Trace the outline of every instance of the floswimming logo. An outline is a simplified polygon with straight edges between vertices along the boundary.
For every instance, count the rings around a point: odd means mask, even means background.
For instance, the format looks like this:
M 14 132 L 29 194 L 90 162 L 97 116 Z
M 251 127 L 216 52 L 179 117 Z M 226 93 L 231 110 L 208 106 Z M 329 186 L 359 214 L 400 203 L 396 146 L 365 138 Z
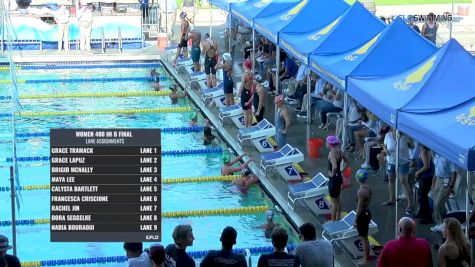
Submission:
M 471 126 L 475 126 L 475 106 L 473 106 L 469 111 L 469 113 L 467 114 L 463 113 L 456 116 L 456 118 L 457 122 L 462 123 L 460 124 Z
M 329 33 L 337 24 L 341 18 L 342 17 L 339 17 L 336 19 L 331 23 L 323 29 L 312 35 L 307 38 L 310 40 L 315 41 L 319 39 L 320 39 L 320 37 L 325 35 Z
M 409 90 L 412 86 L 414 84 L 421 82 L 424 78 L 425 76 L 431 69 L 433 67 L 436 56 L 433 56 L 432 58 L 428 60 L 425 64 L 412 73 L 408 75 L 404 81 L 400 81 L 396 82 L 393 84 L 394 88 L 398 90 L 405 91 Z
M 382 34 L 380 33 L 374 37 L 368 42 L 354 53 L 350 55 L 345 57 L 345 60 L 348 61 L 352 61 L 356 60 L 359 56 L 360 55 L 366 54 L 369 50 L 376 42 L 380 36 Z
M 291 18 L 295 15 L 299 13 L 302 8 L 308 3 L 308 0 L 303 0 L 284 15 L 281 16 L 280 19 L 285 21 L 290 19 Z
M 254 7 L 259 8 L 261 8 L 265 6 L 271 2 L 273 1 L 271 0 L 262 0 L 254 4 Z

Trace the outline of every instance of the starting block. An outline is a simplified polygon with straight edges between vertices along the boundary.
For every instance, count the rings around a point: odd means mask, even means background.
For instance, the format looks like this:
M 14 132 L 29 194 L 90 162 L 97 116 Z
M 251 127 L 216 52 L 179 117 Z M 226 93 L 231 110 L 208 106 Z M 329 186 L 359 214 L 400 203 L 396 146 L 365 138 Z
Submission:
M 330 213 L 330 202 L 325 195 L 328 195 L 328 178 L 323 175 L 322 173 L 318 173 L 309 181 L 293 185 L 289 185 L 288 200 L 288 206 L 294 211 L 295 206 L 298 201 L 306 201 L 308 206 L 316 214 L 321 215 Z
M 361 258 L 363 254 L 362 244 L 358 235 L 356 227 L 353 227 L 356 216 L 356 212 L 353 210 L 347 215 L 339 221 L 325 223 L 323 226 L 324 231 L 322 233 L 322 237 L 327 240 L 331 242 L 337 242 L 355 259 Z M 369 224 L 369 230 L 368 235 L 372 235 L 378 232 L 378 226 L 372 219 Z

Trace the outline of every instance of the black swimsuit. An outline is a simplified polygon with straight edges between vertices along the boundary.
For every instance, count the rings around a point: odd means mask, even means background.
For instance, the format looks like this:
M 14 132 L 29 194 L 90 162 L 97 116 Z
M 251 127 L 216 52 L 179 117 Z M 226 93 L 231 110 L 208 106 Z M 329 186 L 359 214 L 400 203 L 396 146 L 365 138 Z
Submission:
M 211 45 L 211 42 L 207 41 L 210 45 L 210 47 L 206 52 L 205 57 L 205 61 L 204 66 L 205 64 L 205 74 L 209 75 L 210 74 L 216 74 L 216 72 L 215 67 L 217 63 L 216 54 L 216 49 L 214 46 L 214 42 L 213 40 L 213 45 Z M 214 56 L 210 57 L 208 54 L 210 50 L 213 50 L 214 52 Z
M 252 74 L 247 74 L 250 78 L 244 81 L 244 84 L 243 89 L 241 93 L 241 106 L 243 110 L 248 110 L 251 106 L 252 105 L 246 106 L 246 102 L 247 102 L 250 100 L 251 96 L 251 90 L 253 85 L 251 83 L 251 88 L 249 89 L 246 88 L 246 84 L 250 81 L 252 82 L 253 78 L 252 79 Z
M 342 160 L 341 155 L 340 157 L 337 161 L 337 168 L 334 176 L 329 178 L 328 185 L 329 194 L 331 198 L 338 198 L 340 194 L 343 181 L 342 174 L 339 166 L 340 166 Z M 328 168 L 331 173 L 333 168 L 331 161 L 329 159 L 328 163 L 329 162 Z
M 371 197 L 372 193 L 370 188 L 365 188 L 370 191 L 369 192 L 369 197 L 366 204 L 361 213 L 356 219 L 356 226 L 358 233 L 359 237 L 366 237 L 368 236 L 369 228 L 369 224 L 372 218 L 372 215 L 368 207 Z

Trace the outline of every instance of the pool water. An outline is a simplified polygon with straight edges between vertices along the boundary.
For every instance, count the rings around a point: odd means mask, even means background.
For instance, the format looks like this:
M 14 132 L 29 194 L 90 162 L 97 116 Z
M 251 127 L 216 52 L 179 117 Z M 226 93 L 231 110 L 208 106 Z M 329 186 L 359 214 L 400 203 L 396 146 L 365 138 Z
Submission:
M 274 206 L 259 187 L 253 186 L 246 194 L 242 194 L 237 188 L 228 182 L 163 184 L 162 211 L 177 211 L 243 207 L 261 205 Z M 229 225 L 234 227 L 238 232 L 237 248 L 271 246 L 270 240 L 265 237 L 263 231 L 258 227 L 266 221 L 263 213 L 220 216 L 212 216 L 181 218 L 163 218 L 162 223 L 162 243 L 168 244 L 172 243 L 171 233 L 176 225 L 185 223 L 193 225 L 195 238 L 194 245 L 187 251 L 196 251 L 220 248 L 219 236 L 223 228 Z M 16 133 L 48 132 L 52 128 L 159 128 L 188 126 L 189 112 L 183 113 L 169 113 L 121 115 L 46 116 L 42 117 L 19 117 L 16 122 Z M 50 243 L 49 224 L 17 226 L 17 242 L 18 256 L 22 262 L 76 258 L 83 258 L 125 255 L 121 243 Z M 52 99 L 21 99 L 24 111 L 58 111 L 153 108 L 178 106 L 183 107 L 193 106 L 190 100 L 183 99 L 173 106 L 167 96 L 80 98 Z M 19 95 L 91 92 L 136 92 L 151 91 L 150 83 L 138 81 L 125 81 L 123 82 L 85 83 L 59 83 L 19 84 L 18 89 Z M 200 177 L 220 175 L 222 156 L 221 152 L 201 155 L 162 156 L 162 178 Z M 108 69 L 29 70 L 17 70 L 17 79 L 35 79 L 109 77 L 146 77 L 150 69 L 132 69 L 118 68 Z M 21 191 L 20 207 L 16 215 L 18 220 L 50 218 L 49 190 Z M 8 164 L 4 159 L 12 156 L 12 127 L 11 120 L 7 118 L 0 118 L 0 187 L 9 187 L 9 173 Z M 162 133 L 162 150 L 203 149 L 201 132 L 181 132 L 179 133 Z M 49 164 L 45 162 L 20 162 L 19 170 L 21 185 L 49 185 Z M 17 157 L 49 156 L 49 137 L 33 137 L 17 139 Z M 10 196 L 9 192 L 0 192 L 0 221 L 11 220 Z M 289 230 L 290 238 L 288 243 L 295 243 L 297 239 L 290 226 L 280 214 L 276 213 L 276 221 Z M 11 227 L 1 226 L 0 233 L 12 238 Z M 8 79 L 7 73 L 0 73 L 0 79 Z M 174 80 L 168 79 L 161 83 L 167 86 Z M 123 262 L 106 266 L 124 266 Z M 8 112 L 4 105 L 1 112 Z M 159 71 L 168 76 L 163 69 Z

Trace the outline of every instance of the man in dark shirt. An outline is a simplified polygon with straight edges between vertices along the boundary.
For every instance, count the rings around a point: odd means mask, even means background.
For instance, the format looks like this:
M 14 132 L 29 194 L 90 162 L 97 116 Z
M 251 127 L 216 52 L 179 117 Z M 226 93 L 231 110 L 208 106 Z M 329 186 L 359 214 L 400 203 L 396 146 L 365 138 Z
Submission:
M 0 267 L 7 267 L 5 266 L 12 267 L 21 267 L 20 261 L 19 260 L 16 256 L 10 255 L 6 253 L 8 249 L 9 250 L 13 247 L 9 245 L 9 241 L 7 237 L 3 235 L 0 235 Z
M 237 234 L 236 230 L 232 227 L 228 226 L 222 232 L 220 240 L 222 244 L 222 249 L 218 251 L 219 250 L 213 250 L 209 251 L 202 261 L 199 267 L 247 267 L 246 261 L 243 255 L 234 253 L 232 251 L 232 247 L 236 244 Z
M 288 236 L 287 232 L 284 228 L 276 227 L 272 232 L 271 238 L 274 249 L 274 253 L 266 254 L 261 255 L 258 261 L 258 267 L 299 267 L 300 263 L 298 257 L 285 252 L 286 244 L 287 246 Z
M 171 244 L 166 247 L 166 254 L 170 256 L 176 263 L 176 267 L 195 267 L 195 263 L 192 257 L 186 253 L 186 247 L 194 245 L 193 244 L 194 237 L 192 231 L 192 227 L 189 225 L 177 225 L 174 230 L 172 236 L 174 240 L 175 244 Z

